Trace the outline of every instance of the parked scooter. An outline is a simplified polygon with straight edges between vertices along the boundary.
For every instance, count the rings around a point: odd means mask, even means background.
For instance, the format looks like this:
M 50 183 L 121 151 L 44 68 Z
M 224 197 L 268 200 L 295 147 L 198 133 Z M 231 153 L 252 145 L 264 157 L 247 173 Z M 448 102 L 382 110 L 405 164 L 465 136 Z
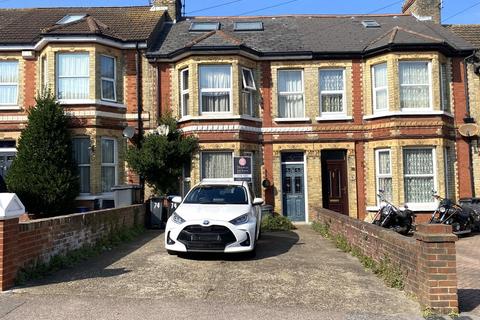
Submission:
M 480 221 L 480 215 L 471 208 L 466 206 L 464 207 L 455 203 L 452 200 L 440 197 L 436 192 L 433 192 L 433 197 L 440 203 L 430 219 L 430 223 L 435 224 L 442 224 L 451 225 L 454 234 L 458 235 L 471 233 L 472 231 Z
M 385 203 L 379 210 L 375 216 L 372 223 L 379 226 L 393 230 L 398 233 L 403 235 L 407 235 L 412 229 L 413 224 L 415 216 L 413 212 L 406 207 L 403 209 L 398 208 L 391 203 L 385 199 L 384 192 L 383 190 L 379 190 L 378 196 L 381 203 Z

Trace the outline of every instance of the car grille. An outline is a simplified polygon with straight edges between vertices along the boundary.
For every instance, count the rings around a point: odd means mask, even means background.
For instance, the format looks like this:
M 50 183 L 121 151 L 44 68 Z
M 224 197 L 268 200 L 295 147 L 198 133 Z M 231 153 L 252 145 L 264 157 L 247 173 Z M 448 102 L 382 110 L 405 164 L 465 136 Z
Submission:
M 177 239 L 186 246 L 188 251 L 223 251 L 227 245 L 235 242 L 236 238 L 232 232 L 227 227 L 214 225 L 210 226 L 192 225 L 184 228 L 180 233 Z

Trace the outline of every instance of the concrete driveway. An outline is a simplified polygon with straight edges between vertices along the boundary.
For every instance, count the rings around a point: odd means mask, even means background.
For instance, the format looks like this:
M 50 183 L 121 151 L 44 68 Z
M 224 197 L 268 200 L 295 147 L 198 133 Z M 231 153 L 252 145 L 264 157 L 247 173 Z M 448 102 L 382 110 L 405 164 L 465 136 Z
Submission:
M 403 292 L 388 288 L 375 276 L 363 268 L 356 259 L 340 251 L 306 226 L 300 226 L 297 231 L 289 232 L 265 233 L 259 244 L 257 257 L 252 260 L 220 255 L 197 255 L 189 257 L 168 256 L 163 247 L 163 234 L 157 231 L 149 231 L 137 241 L 120 247 L 97 258 L 71 269 L 61 271 L 52 276 L 0 296 L 0 319 L 73 319 L 112 319 L 182 319 L 192 317 L 198 319 L 421 319 L 419 304 L 408 299 Z

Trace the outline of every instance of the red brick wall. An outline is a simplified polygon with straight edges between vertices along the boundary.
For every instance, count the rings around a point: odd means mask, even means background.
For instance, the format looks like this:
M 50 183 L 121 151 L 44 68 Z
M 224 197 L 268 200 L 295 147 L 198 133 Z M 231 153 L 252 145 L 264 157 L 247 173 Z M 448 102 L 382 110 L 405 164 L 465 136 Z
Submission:
M 160 115 L 162 115 L 172 110 L 172 98 L 171 94 L 172 78 L 172 66 L 168 64 L 161 64 L 158 68 L 159 80 L 158 78 L 159 83 L 158 85 L 160 89 L 159 92 L 159 109 L 158 111 Z
M 317 221 L 329 227 L 330 232 L 333 236 L 343 235 L 351 245 L 361 250 L 362 253 L 378 262 L 387 257 L 393 265 L 398 266 L 404 275 L 405 291 L 416 296 L 422 305 L 442 313 L 458 312 L 455 242 L 457 238 L 451 231 L 451 226 L 441 225 L 418 225 L 414 238 L 406 237 L 392 231 L 331 211 L 323 209 L 316 209 Z
M 128 50 L 130 51 L 125 51 L 124 55 L 125 67 L 125 93 L 124 91 L 125 96 L 124 98 L 128 113 L 133 113 L 137 112 L 137 100 L 136 87 L 137 83 L 136 76 L 136 54 L 135 50 Z
M 37 93 L 36 90 L 36 60 L 25 60 L 24 67 L 24 105 L 26 109 L 27 109 L 36 105 L 35 98 Z

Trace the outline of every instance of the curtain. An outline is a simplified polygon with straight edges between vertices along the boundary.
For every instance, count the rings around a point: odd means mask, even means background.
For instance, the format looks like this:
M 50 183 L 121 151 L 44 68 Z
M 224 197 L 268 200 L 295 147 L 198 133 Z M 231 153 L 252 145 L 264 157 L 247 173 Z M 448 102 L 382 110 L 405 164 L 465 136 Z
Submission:
M 442 109 L 442 110 L 446 111 L 450 111 L 450 85 L 448 77 L 447 68 L 447 64 L 441 64 L 440 68 L 441 86 Z
M 102 184 L 102 192 L 111 192 L 111 188 L 116 184 L 115 181 L 116 170 L 115 167 L 109 166 L 102 166 L 101 174 Z
M 344 87 L 343 70 L 321 70 L 320 73 L 321 107 L 322 105 L 321 112 L 343 112 L 343 93 Z
M 212 179 L 233 178 L 233 173 L 232 152 L 202 152 L 202 179 Z
M 0 63 L 0 104 L 5 105 L 17 105 L 18 89 L 18 74 L 19 70 L 17 61 L 5 61 Z
M 200 83 L 202 99 L 202 112 L 230 112 L 230 100 L 231 78 L 231 67 L 228 65 L 217 65 L 215 66 L 200 66 Z
M 106 139 L 102 139 L 102 163 L 107 164 L 111 164 L 115 162 L 115 145 L 114 140 Z
M 304 116 L 303 90 L 302 75 L 302 71 L 298 70 L 296 71 L 280 71 L 279 74 L 278 90 L 280 94 L 279 97 L 279 116 L 283 118 L 299 118 Z
M 426 62 L 405 62 L 400 64 L 400 80 L 401 90 L 400 94 L 401 98 L 401 108 L 430 108 L 430 93 L 428 63 Z
M 115 144 L 114 140 L 106 139 L 102 139 L 102 170 L 101 174 L 102 178 L 102 192 L 110 192 L 112 187 L 116 184 L 116 176 L 115 153 Z
M 80 193 L 90 193 L 90 149 L 89 151 L 90 144 L 90 140 L 87 138 L 74 138 L 73 141 L 73 146 L 74 160 L 78 166 L 78 170 L 80 181 Z
M 378 170 L 377 175 L 379 176 L 378 181 L 378 190 L 383 190 L 386 200 L 391 201 L 392 199 L 392 187 L 391 166 L 390 162 L 391 160 L 389 151 L 379 151 L 377 160 L 378 162 Z
M 432 190 L 434 190 L 433 154 L 432 149 L 404 149 L 403 153 L 404 155 L 404 174 L 405 194 L 406 202 L 413 203 L 427 203 L 432 202 Z
M 375 106 L 376 110 L 384 110 L 388 109 L 388 91 L 387 64 L 381 64 L 373 67 L 374 79 L 374 86 L 375 102 L 376 102 Z
M 61 99 L 87 99 L 89 96 L 89 57 L 88 53 L 84 53 L 80 54 L 58 54 L 58 97 Z

